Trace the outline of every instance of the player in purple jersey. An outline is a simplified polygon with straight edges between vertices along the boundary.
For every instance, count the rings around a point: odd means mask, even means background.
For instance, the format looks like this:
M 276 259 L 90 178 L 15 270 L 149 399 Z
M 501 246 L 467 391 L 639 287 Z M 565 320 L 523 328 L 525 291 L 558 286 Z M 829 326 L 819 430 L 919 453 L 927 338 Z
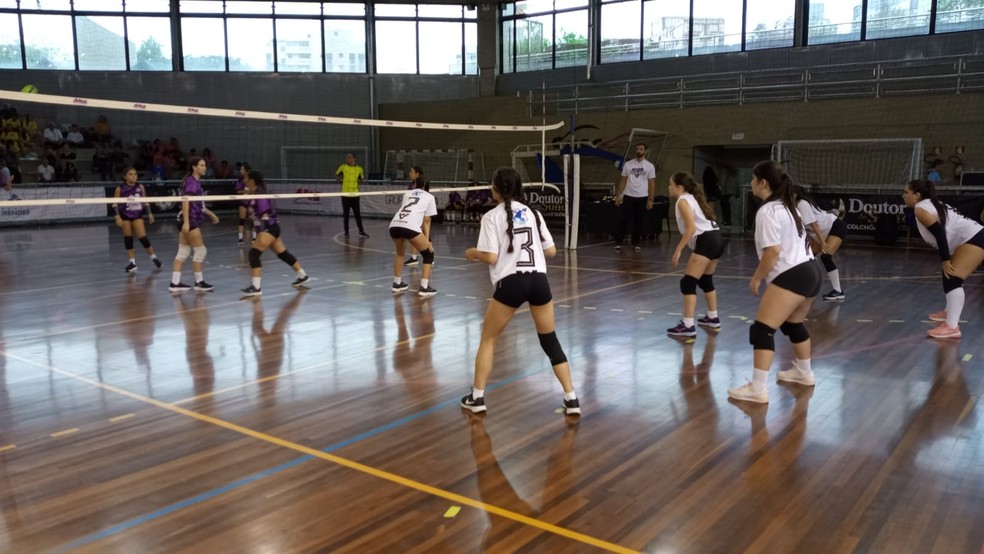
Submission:
M 156 255 L 146 234 L 144 223 L 142 216 L 146 208 L 149 223 L 153 224 L 155 219 L 151 209 L 151 204 L 140 202 L 140 198 L 146 198 L 146 193 L 143 185 L 137 183 L 137 173 L 134 167 L 128 167 L 123 171 L 124 183 L 116 188 L 114 198 L 126 198 L 127 202 L 114 204 L 116 212 L 115 221 L 116 225 L 122 229 L 124 237 L 124 244 L 129 258 L 129 262 L 125 269 L 125 273 L 134 273 L 137 268 L 134 251 L 134 240 L 134 233 L 158 270 L 163 264 Z
M 182 207 L 178 222 L 179 230 L 179 242 L 178 251 L 174 260 L 172 277 L 169 288 L 170 292 L 181 292 L 193 288 L 181 282 L 181 273 L 184 263 L 193 251 L 193 266 L 195 282 L 194 290 L 205 292 L 213 290 L 213 286 L 203 280 L 202 266 L 207 254 L 200 227 L 208 216 L 214 225 L 220 219 L 204 206 L 204 201 L 191 201 L 184 199 L 181 204 Z M 201 157 L 192 157 L 188 159 L 190 171 L 183 182 L 181 192 L 182 196 L 203 196 L 204 192 L 200 182 L 206 171 L 206 164 Z
M 247 199 L 239 202 L 238 243 L 239 247 L 244 245 L 244 229 L 249 212 L 248 208 L 250 203 Z M 246 194 L 246 188 L 245 181 L 247 173 L 251 170 L 249 163 L 242 162 L 239 166 L 239 177 L 236 184 L 236 194 Z M 256 240 L 256 233 L 254 229 L 251 239 Z
M 297 278 L 291 285 L 301 290 L 310 279 L 297 259 L 288 250 L 280 237 L 281 233 L 279 221 L 272 199 L 258 198 L 249 201 L 256 237 L 249 252 L 249 259 L 252 281 L 248 287 L 241 289 L 246 296 L 261 296 L 262 264 L 260 260 L 261 255 L 267 248 L 271 248 L 283 262 L 289 265 L 296 271 Z M 260 194 L 266 194 L 262 172 L 251 170 L 246 175 L 245 180 L 247 195 Z

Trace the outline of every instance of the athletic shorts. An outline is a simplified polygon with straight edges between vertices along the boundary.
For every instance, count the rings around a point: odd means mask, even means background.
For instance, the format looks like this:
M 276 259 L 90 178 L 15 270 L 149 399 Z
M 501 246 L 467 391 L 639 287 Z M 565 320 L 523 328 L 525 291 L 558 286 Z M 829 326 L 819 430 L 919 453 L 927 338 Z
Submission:
M 403 239 L 410 240 L 422 233 L 405 227 L 394 227 L 389 227 L 389 233 L 392 239 Z
M 267 233 L 271 235 L 276 239 L 281 236 L 281 229 L 279 224 L 275 224 L 263 229 L 258 232 L 263 232 Z
M 139 215 L 135 217 L 128 217 L 127 215 L 121 214 L 120 215 L 121 219 L 124 221 L 131 221 L 141 220 L 143 219 L 142 214 Z
M 552 295 L 546 274 L 538 272 L 525 272 L 509 275 L 496 283 L 493 299 L 512 308 L 519 308 L 524 302 L 528 302 L 532 306 L 542 306 L 552 301 Z
M 979 247 L 984 249 L 984 230 L 981 230 L 964 244 L 971 244 Z
M 820 267 L 815 260 L 809 260 L 786 270 L 778 275 L 771 283 L 779 287 L 805 297 L 810 298 L 816 297 L 819 293 L 822 285 L 823 275 Z
M 832 236 L 840 238 L 843 242 L 847 235 L 847 228 L 846 223 L 842 220 L 838 218 L 833 223 L 830 231 L 827 237 Z
M 183 225 L 183 221 L 179 218 L 176 222 L 176 226 L 179 232 L 183 231 L 182 230 Z M 189 232 L 190 232 L 200 227 L 193 224 L 192 223 L 189 227 Z
M 725 249 L 725 245 L 723 237 L 720 231 L 715 230 L 702 233 L 696 239 L 695 248 L 694 253 L 708 258 L 711 260 L 718 260 L 723 254 Z

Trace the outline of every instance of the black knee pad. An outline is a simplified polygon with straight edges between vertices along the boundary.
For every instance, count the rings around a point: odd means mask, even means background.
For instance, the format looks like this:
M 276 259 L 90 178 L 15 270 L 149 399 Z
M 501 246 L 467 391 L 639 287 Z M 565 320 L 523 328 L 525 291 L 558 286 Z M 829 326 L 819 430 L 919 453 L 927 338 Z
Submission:
M 964 280 L 961 278 L 954 276 L 948 276 L 944 275 L 943 284 L 943 289 L 945 294 L 962 287 Z
M 715 290 L 715 287 L 713 281 L 713 274 L 703 274 L 698 281 L 698 285 L 704 293 L 709 293 Z
M 685 295 L 696 295 L 696 290 L 699 282 L 697 278 L 687 275 L 686 275 L 680 279 L 680 288 L 681 292 Z
M 432 250 L 428 250 L 419 253 L 422 259 L 422 264 L 433 264 L 435 257 L 435 252 Z
M 245 218 L 240 218 L 238 224 L 241 227 L 245 225 Z
M 149 239 L 145 236 L 143 236 L 138 239 L 142 247 L 146 249 L 151 247 L 151 243 Z
M 802 322 L 796 323 L 792 323 L 787 321 L 780 326 L 780 330 L 788 337 L 792 343 L 797 344 L 804 342 L 810 338 L 809 333 L 805 326 Z
M 125 247 L 126 250 L 130 250 L 133 249 L 134 245 L 134 240 L 132 236 L 125 236 L 124 235 L 123 240 Z
M 285 250 L 285 251 L 277 255 L 279 259 L 288 265 L 292 266 L 297 263 L 297 260 L 289 251 Z
M 248 254 L 250 268 L 258 268 L 263 266 L 260 260 L 262 253 L 259 249 L 251 248 Z
M 548 357 L 552 366 L 555 366 L 567 362 L 567 358 L 556 335 L 556 331 L 545 334 L 537 334 L 542 348 Z
M 832 258 L 831 254 L 821 254 L 820 258 L 821 262 L 825 269 L 828 273 L 837 270 L 837 267 Z
M 775 345 L 774 334 L 776 330 L 756 320 L 749 329 L 749 341 L 755 350 L 766 350 L 775 351 Z

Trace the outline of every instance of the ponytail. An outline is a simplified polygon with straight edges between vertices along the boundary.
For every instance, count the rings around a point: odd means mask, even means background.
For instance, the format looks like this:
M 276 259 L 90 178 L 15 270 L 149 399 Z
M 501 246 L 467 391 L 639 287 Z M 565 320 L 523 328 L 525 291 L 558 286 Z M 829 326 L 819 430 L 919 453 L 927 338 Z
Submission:
M 682 187 L 685 191 L 693 196 L 697 202 L 705 218 L 711 221 L 716 221 L 716 215 L 707 201 L 703 190 L 694 180 L 692 175 L 686 172 L 676 172 L 671 177 L 671 181 L 675 184 Z
M 794 196 L 797 201 L 805 201 L 817 211 L 826 211 L 819 207 L 813 198 L 806 193 L 805 188 L 800 185 L 796 185 L 794 184 L 792 188 Z
M 937 212 L 938 219 L 941 225 L 945 227 L 947 212 L 947 206 L 938 200 L 934 183 L 927 180 L 913 180 L 908 185 L 909 190 L 913 193 L 919 194 L 922 199 L 929 199 L 935 208 Z
M 803 237 L 804 227 L 796 206 L 796 201 L 794 195 L 794 184 L 782 165 L 773 161 L 762 161 L 753 168 L 752 172 L 755 177 L 766 181 L 771 191 L 771 195 L 765 201 L 779 200 L 794 219 L 798 235 Z

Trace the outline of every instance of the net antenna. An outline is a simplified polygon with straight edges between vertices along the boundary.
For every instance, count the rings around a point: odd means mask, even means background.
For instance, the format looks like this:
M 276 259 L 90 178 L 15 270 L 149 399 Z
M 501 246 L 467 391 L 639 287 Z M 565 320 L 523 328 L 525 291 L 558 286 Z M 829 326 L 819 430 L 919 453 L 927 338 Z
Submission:
M 904 185 L 912 180 L 921 178 L 922 173 L 923 141 L 918 138 L 879 138 L 881 139 L 808 140 L 780 141 L 773 146 L 772 157 L 774 161 L 782 163 L 793 182 L 805 186 L 822 187 L 827 186 Z

